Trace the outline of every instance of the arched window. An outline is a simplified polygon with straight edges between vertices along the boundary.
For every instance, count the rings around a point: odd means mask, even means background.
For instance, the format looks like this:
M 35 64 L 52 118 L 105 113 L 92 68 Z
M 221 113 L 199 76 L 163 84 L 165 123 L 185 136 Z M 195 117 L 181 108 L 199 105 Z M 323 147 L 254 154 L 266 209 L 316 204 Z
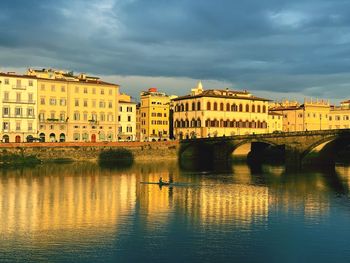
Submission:
M 205 122 L 205 127 L 210 127 L 210 123 L 211 125 L 210 120 L 211 119 L 207 119 Z
M 186 101 L 185 107 L 185 111 L 188 111 L 189 110 L 189 106 L 187 102 Z
M 246 104 L 245 111 L 248 112 L 249 112 L 249 106 L 250 105 Z
M 242 112 L 243 111 L 243 107 L 241 103 L 239 106 L 239 112 Z
M 214 102 L 214 111 L 217 111 L 217 102 Z
M 201 127 L 201 121 L 199 117 L 197 120 L 197 126 L 195 127 Z
M 232 104 L 231 107 L 231 111 L 237 111 L 237 107 L 236 104 Z
M 191 127 L 196 127 L 196 123 L 195 119 L 192 119 L 191 122 Z
M 197 111 L 200 111 L 201 109 L 201 103 L 199 102 L 197 102 Z
M 261 112 L 261 108 L 259 104 L 257 107 L 257 112 L 260 113 Z
M 262 109 L 263 109 L 262 112 L 265 113 L 266 113 L 266 106 L 264 105 Z
M 224 121 L 221 119 L 219 123 L 219 127 L 224 127 Z
M 226 111 L 230 111 L 230 104 L 228 102 L 226 105 Z
M 252 108 L 252 112 L 255 112 L 255 105 L 253 103 Z
M 189 120 L 187 118 L 185 121 L 185 127 L 188 128 L 189 126 Z
M 195 102 L 192 102 L 192 111 L 193 111 L 197 110 L 195 108 Z
M 211 110 L 211 103 L 209 102 L 207 102 L 207 110 Z
M 222 103 L 220 103 L 220 111 L 224 111 L 224 104 Z
M 184 106 L 185 105 L 181 104 L 181 109 L 182 113 L 184 110 Z

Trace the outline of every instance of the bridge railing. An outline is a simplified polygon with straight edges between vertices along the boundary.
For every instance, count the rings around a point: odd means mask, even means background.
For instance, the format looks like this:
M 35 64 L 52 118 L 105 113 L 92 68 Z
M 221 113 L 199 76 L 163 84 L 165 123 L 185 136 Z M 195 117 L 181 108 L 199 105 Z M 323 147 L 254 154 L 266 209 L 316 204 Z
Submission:
M 348 134 L 350 137 L 350 129 L 329 129 L 325 130 L 316 130 L 308 131 L 286 132 L 276 132 L 272 133 L 256 134 L 237 135 L 231 136 L 222 136 L 199 138 L 194 138 L 184 139 L 180 140 L 180 142 L 184 143 L 186 142 L 201 141 L 212 141 L 216 140 L 223 141 L 221 140 L 243 139 L 264 138 L 288 137 L 297 136 L 303 136 L 308 135 L 306 136 L 323 135 L 327 135 Z

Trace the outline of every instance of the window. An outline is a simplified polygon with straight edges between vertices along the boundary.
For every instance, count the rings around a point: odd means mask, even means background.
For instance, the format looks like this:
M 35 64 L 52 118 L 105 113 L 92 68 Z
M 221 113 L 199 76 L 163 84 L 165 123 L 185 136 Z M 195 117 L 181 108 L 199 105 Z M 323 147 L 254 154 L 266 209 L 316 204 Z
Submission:
M 9 127 L 9 122 L 3 122 L 3 130 L 9 130 L 10 126 Z
M 39 121 L 44 121 L 45 119 L 45 114 L 44 113 L 40 113 L 39 116 Z
M 44 91 L 45 89 L 45 85 L 43 84 L 41 84 L 41 91 Z
M 16 86 L 17 88 L 21 88 L 22 84 L 21 86 L 21 79 L 17 79 L 16 82 Z
M 113 106 L 112 101 L 109 101 L 108 106 L 110 108 L 114 107 Z
M 131 116 L 128 116 L 128 122 L 131 122 Z
M 56 105 L 56 98 L 50 98 L 50 105 Z
M 54 92 L 55 90 L 55 85 L 51 85 L 51 91 Z
M 29 80 L 28 83 L 28 84 L 31 88 L 33 85 L 33 80 Z
M 100 113 L 100 119 L 101 121 L 105 121 L 105 114 L 104 113 Z
M 20 131 L 21 129 L 21 123 L 20 122 L 16 122 L 16 131 Z
M 51 112 L 50 114 L 50 118 L 53 119 L 55 119 L 55 112 Z
M 32 131 L 33 129 L 33 123 L 29 122 L 28 123 L 28 131 Z
M 15 110 L 15 115 L 17 116 L 21 116 L 22 114 L 22 108 L 18 107 L 16 107 Z
M 8 107 L 4 107 L 3 110 L 3 115 L 5 116 L 9 116 L 10 114 L 10 108 Z
M 65 121 L 65 113 L 60 113 L 60 118 L 59 116 L 60 121 Z
M 92 107 L 95 108 L 96 106 L 96 101 L 94 99 L 92 102 Z
M 83 116 L 83 120 L 86 121 L 87 121 L 88 115 L 88 114 L 84 112 Z
M 41 105 L 45 105 L 45 98 L 43 97 L 40 98 L 40 103 Z
M 120 112 L 122 112 L 122 106 L 120 106 L 119 109 Z
M 87 86 L 86 88 L 85 86 L 83 91 L 85 95 L 86 93 L 87 95 L 88 91 Z
M 84 100 L 83 105 L 85 107 L 89 106 L 88 105 L 88 101 L 86 100 Z
M 118 119 L 119 123 L 121 120 L 121 116 L 119 114 Z
M 79 106 L 79 99 L 75 99 L 75 105 L 76 107 Z
M 79 121 L 80 120 L 80 116 L 79 112 L 75 112 L 73 116 L 73 118 L 75 121 Z
M 33 117 L 34 115 L 34 109 L 32 108 L 28 108 L 27 111 L 27 116 L 29 117 Z
M 60 101 L 60 106 L 65 106 L 66 104 L 66 99 L 65 98 L 61 98 Z
M 7 77 L 4 81 L 5 86 L 6 85 L 9 85 L 9 79 Z
M 104 93 L 104 89 L 101 89 L 100 92 L 101 95 L 105 94 Z
M 93 95 L 94 94 L 96 94 L 96 89 L 94 87 L 92 90 Z
M 61 86 L 61 92 L 65 92 L 66 88 L 65 90 L 65 86 Z
M 100 109 L 101 108 L 105 108 L 105 102 L 104 101 L 100 101 L 99 104 Z
M 19 93 L 16 93 L 16 102 L 21 102 L 21 93 L 17 92 Z
M 28 100 L 29 102 L 33 102 L 33 95 L 34 94 L 30 93 L 28 95 Z
M 9 99 L 9 92 L 5 91 L 4 94 L 4 101 L 8 101 Z

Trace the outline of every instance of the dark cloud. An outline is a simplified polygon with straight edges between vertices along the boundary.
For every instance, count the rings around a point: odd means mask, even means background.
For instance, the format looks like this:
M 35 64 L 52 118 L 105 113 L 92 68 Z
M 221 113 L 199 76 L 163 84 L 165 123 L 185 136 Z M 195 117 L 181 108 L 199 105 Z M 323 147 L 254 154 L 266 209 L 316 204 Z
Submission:
M 0 4 L 0 51 L 1 65 L 9 67 L 38 66 L 55 67 L 106 75 L 132 75 L 158 77 L 183 77 L 197 79 L 210 79 L 234 83 L 236 87 L 258 90 L 299 93 L 310 96 L 331 96 L 336 99 L 338 91 L 343 93 L 350 80 L 347 72 L 350 65 L 349 53 L 350 33 L 350 2 L 321 0 L 302 1 L 268 0 L 264 1 L 252 0 L 238 1 L 226 0 L 212 1 L 182 0 L 174 1 L 152 0 L 143 1 L 139 0 L 56 0 L 38 1 L 2 0 Z M 330 88 L 335 92 L 329 93 Z

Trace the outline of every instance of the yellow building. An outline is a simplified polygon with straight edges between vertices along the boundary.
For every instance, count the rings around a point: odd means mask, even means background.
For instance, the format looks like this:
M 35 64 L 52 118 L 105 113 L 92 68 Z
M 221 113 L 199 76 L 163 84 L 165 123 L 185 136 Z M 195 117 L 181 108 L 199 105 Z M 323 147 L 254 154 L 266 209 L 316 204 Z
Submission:
M 108 83 L 102 81 L 97 77 L 93 77 L 82 74 L 75 76 L 70 72 L 63 73 L 62 71 L 48 70 L 34 70 L 30 69 L 27 73 L 32 76 L 36 76 L 38 83 L 38 91 L 39 131 L 39 135 L 42 141 L 89 141 L 93 142 L 100 141 L 113 141 L 117 140 L 118 126 L 118 107 L 119 85 Z
M 140 136 L 142 137 L 141 141 L 164 140 L 169 139 L 169 111 L 170 97 L 164 93 L 158 92 L 156 88 L 150 88 L 149 90 L 141 93 L 141 99 L 140 112 L 141 116 L 140 119 L 141 123 L 140 127 L 141 131 Z
M 140 108 L 140 104 L 139 102 L 136 106 L 136 140 L 138 141 L 142 141 L 141 130 L 141 117 Z
M 254 133 L 259 134 L 268 132 L 268 100 L 266 99 L 257 97 L 246 91 L 220 90 L 204 90 L 200 82 L 197 87 L 191 91 L 190 95 L 179 97 L 173 100 L 175 104 L 174 118 L 174 134 L 176 138 L 200 137 L 221 136 L 226 136 L 250 134 Z
M 136 139 L 136 103 L 131 101 L 131 97 L 128 95 L 124 94 L 120 94 L 119 99 L 118 125 L 118 141 L 135 141 Z
M 343 101 L 340 106 L 332 106 L 330 110 L 329 117 L 329 129 L 348 129 L 350 126 L 350 100 L 346 100 L 348 101 Z
M 269 110 L 268 117 L 268 133 L 281 132 L 283 131 L 283 114 L 276 112 L 270 112 Z
M 270 105 L 269 111 L 272 112 L 283 114 L 283 131 L 286 132 L 305 131 L 318 130 L 322 130 L 329 129 L 329 120 L 330 106 L 329 101 L 321 100 L 309 100 L 305 99 L 304 104 L 300 104 L 297 102 L 293 102 L 285 101 L 281 103 L 274 103 Z
M 2 125 L 0 139 L 1 137 L 2 142 L 21 142 L 32 141 L 37 135 L 37 78 L 23 75 L 17 75 L 14 73 L 0 73 L 0 87 L 1 97 L 0 102 L 2 111 L 1 120 Z

